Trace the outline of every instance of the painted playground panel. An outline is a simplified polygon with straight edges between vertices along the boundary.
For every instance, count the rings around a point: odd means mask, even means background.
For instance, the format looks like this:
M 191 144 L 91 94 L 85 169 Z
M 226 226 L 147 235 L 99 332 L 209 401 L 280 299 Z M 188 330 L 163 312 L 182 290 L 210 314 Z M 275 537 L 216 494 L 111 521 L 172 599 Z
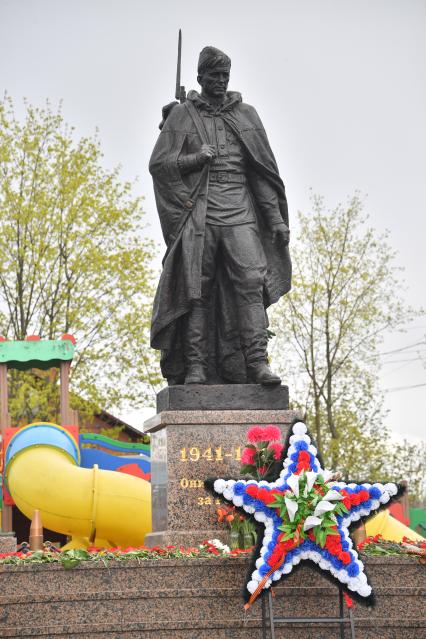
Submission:
M 142 473 L 144 479 L 148 479 L 147 474 L 150 480 L 151 467 L 151 463 L 149 459 L 144 456 L 124 456 L 112 455 L 106 452 L 93 449 L 89 449 L 81 448 L 81 466 L 87 468 L 92 468 L 96 463 L 100 469 L 123 472 L 128 472 L 125 470 L 127 466 L 129 474 L 136 474 L 140 475 L 140 473 L 134 473 L 130 472 L 130 466 L 139 468 Z
M 92 468 L 96 463 L 100 469 L 122 472 L 142 478 L 148 481 L 151 481 L 151 470 L 150 447 L 148 444 L 141 444 L 125 442 L 114 440 L 103 435 L 88 433 L 82 433 L 80 437 L 81 466 L 87 468 Z
M 100 434 L 94 433 L 80 433 L 80 446 L 84 446 L 86 444 L 93 444 L 116 451 L 134 453 L 142 453 L 150 457 L 150 444 L 134 443 L 116 440 Z
M 60 340 L 42 340 L 32 341 L 28 340 L 20 341 L 0 341 L 0 364 L 7 364 L 8 368 L 14 368 L 20 370 L 28 370 L 35 368 L 46 370 L 52 367 L 59 367 L 60 363 L 66 361 L 71 361 L 74 355 L 75 347 L 71 340 L 67 339 Z

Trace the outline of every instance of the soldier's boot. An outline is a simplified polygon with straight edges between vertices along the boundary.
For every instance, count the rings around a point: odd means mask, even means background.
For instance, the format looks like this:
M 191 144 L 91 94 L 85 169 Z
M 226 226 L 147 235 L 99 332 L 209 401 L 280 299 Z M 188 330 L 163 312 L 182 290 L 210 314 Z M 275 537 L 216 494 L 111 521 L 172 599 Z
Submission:
M 185 384 L 207 384 L 207 358 L 208 336 L 208 313 L 206 308 L 193 307 L 190 311 L 188 317 L 186 331 L 186 342 L 185 353 L 186 369 Z
M 239 312 L 240 340 L 246 361 L 248 382 L 266 385 L 274 385 L 282 383 L 280 377 L 272 372 L 267 361 L 267 323 L 266 314 L 263 304 L 241 305 Z

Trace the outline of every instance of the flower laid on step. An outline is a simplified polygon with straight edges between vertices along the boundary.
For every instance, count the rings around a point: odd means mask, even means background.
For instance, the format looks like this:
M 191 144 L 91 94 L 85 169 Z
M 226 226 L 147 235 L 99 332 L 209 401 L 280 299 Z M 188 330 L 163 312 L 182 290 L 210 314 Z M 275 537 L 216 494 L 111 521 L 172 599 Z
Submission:
M 251 577 L 246 586 L 246 598 L 248 607 L 262 591 L 284 575 L 289 574 L 300 561 L 308 559 L 327 571 L 348 590 L 351 596 L 356 595 L 367 601 L 371 599 L 372 590 L 348 532 L 350 524 L 367 516 L 387 503 L 399 493 L 399 487 L 393 483 L 356 484 L 339 481 L 340 476 L 322 468 L 316 449 L 303 422 L 295 422 L 286 450 L 286 455 L 276 476 L 269 481 L 257 477 L 246 480 L 225 479 L 207 480 L 206 485 L 235 506 L 241 508 L 265 526 L 262 544 Z M 256 449 L 253 460 L 257 465 L 262 462 L 256 456 L 270 445 L 270 441 L 263 440 L 260 431 L 261 427 L 257 427 L 250 437 Z
M 121 548 L 100 548 L 92 546 L 87 549 L 72 549 L 59 552 L 49 550 L 39 551 L 30 551 L 25 554 L 21 552 L 9 553 L 0 553 L 0 565 L 26 565 L 46 563 L 58 563 L 67 569 L 73 568 L 84 562 L 100 562 L 104 565 L 111 561 L 137 561 L 179 559 L 203 558 L 207 559 L 222 558 L 227 558 L 231 559 L 247 553 L 248 551 L 239 549 L 231 550 L 227 545 L 216 539 L 203 541 L 198 547 L 187 547 L 170 545 L 163 547 L 158 546 L 150 548 L 146 546 Z
M 203 542 L 200 546 L 201 549 L 205 548 L 209 549 L 214 554 L 230 554 L 231 550 L 227 545 L 222 543 L 219 539 L 208 540 Z

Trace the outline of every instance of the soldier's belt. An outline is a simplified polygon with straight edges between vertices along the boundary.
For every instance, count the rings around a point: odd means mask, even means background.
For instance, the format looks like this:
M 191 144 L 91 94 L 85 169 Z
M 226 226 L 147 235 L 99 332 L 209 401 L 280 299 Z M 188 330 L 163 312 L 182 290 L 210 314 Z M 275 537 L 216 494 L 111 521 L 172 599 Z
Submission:
M 245 174 L 239 174 L 230 172 L 222 171 L 210 171 L 209 177 L 209 181 L 211 182 L 226 183 L 230 182 L 244 184 L 247 182 Z

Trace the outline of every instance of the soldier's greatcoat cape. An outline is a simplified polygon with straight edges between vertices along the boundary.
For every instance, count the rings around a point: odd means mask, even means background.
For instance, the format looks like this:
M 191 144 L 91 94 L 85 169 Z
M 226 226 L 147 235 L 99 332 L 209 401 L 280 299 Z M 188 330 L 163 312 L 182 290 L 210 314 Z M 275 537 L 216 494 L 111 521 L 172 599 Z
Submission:
M 154 302 L 151 331 L 151 346 L 162 351 L 162 371 L 164 376 L 182 380 L 184 376 L 183 342 L 184 324 L 192 300 L 199 298 L 201 293 L 201 273 L 209 175 L 208 167 L 182 176 L 178 166 L 178 157 L 198 152 L 203 142 L 199 125 L 191 115 L 191 109 L 184 103 L 174 107 L 167 119 L 156 144 L 150 160 L 150 171 L 153 177 L 155 196 L 162 229 L 167 248 L 163 263 L 163 269 Z M 226 124 L 238 138 L 245 152 L 248 166 L 247 175 L 249 187 L 254 198 L 259 228 L 268 266 L 264 290 L 264 309 L 275 302 L 290 289 L 291 265 L 288 249 L 280 239 L 272 243 L 270 230 L 266 225 L 260 204 L 267 198 L 271 185 L 277 193 L 280 213 L 288 227 L 288 212 L 284 186 L 263 126 L 254 108 L 242 102 L 240 94 L 229 91 L 221 116 Z M 232 290 L 225 282 L 226 275 L 218 263 L 214 301 L 214 315 L 210 331 L 215 334 L 214 349 L 215 367 L 220 379 L 242 383 L 246 381 L 245 367 L 239 343 L 237 317 Z M 188 100 L 197 101 L 198 95 L 195 91 L 189 93 Z

